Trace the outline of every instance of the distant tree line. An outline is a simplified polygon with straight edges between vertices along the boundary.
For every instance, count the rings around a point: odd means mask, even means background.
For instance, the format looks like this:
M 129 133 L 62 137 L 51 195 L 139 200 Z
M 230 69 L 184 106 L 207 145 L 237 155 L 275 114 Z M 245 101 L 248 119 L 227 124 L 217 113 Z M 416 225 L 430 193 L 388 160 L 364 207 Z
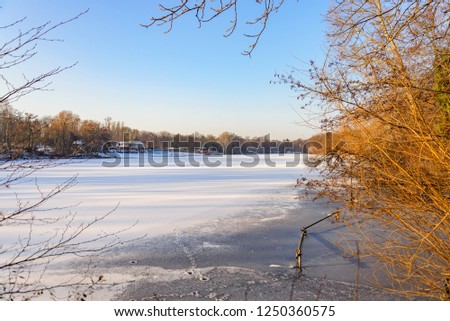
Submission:
M 193 139 L 202 147 L 208 142 L 216 142 L 224 147 L 233 142 L 243 144 L 250 141 L 258 143 L 271 138 L 267 136 L 245 137 L 226 131 L 217 136 L 210 134 L 205 135 L 197 132 L 192 134 L 174 134 L 167 131 L 154 132 L 145 130 L 140 130 L 127 126 L 121 121 L 115 121 L 110 117 L 106 117 L 103 122 L 92 120 L 84 120 L 71 111 L 63 110 L 53 117 L 49 116 L 39 117 L 31 113 L 20 112 L 9 105 L 3 105 L 0 111 L 0 144 L 2 156 L 9 155 L 19 156 L 26 155 L 53 155 L 57 156 L 84 155 L 94 155 L 101 151 L 105 142 L 126 140 L 143 142 L 149 148 L 166 149 L 173 146 L 173 141 L 176 140 L 184 142 Z M 270 141 L 277 146 L 283 143 L 289 142 L 289 152 L 301 152 L 306 140 L 298 139 L 291 141 L 286 139 L 282 141 L 278 140 Z M 224 148 L 223 152 L 227 152 Z

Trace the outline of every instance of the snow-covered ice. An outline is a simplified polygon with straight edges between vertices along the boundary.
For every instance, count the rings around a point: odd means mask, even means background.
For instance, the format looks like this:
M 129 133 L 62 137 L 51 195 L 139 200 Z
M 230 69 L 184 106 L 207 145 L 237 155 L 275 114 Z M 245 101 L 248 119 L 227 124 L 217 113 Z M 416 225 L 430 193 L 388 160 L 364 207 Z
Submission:
M 124 228 L 132 227 L 119 235 L 124 240 L 145 237 L 110 250 L 103 255 L 87 261 L 82 259 L 54 266 L 45 281 L 56 283 L 67 275 L 75 275 L 87 268 L 92 276 L 103 275 L 111 287 L 105 291 L 97 291 L 91 299 L 153 299 L 153 293 L 157 293 L 160 299 L 176 300 L 181 299 L 267 299 L 318 299 L 323 287 L 328 289 L 319 297 L 325 299 L 353 299 L 356 264 L 354 258 L 345 255 L 335 244 L 341 242 L 345 224 L 331 224 L 330 220 L 311 229 L 305 242 L 301 277 L 292 269 L 300 228 L 326 216 L 330 211 L 325 202 L 313 203 L 297 198 L 296 179 L 300 177 L 318 175 L 302 163 L 298 155 L 270 155 L 270 162 L 261 158 L 257 165 L 244 166 L 255 160 L 249 156 L 213 157 L 208 160 L 221 162 L 220 167 L 205 166 L 202 155 L 173 157 L 155 156 L 160 164 L 166 162 L 166 166 L 150 166 L 146 159 L 141 159 L 136 155 L 130 155 L 129 166 L 101 166 L 118 161 L 113 159 L 76 160 L 63 165 L 40 170 L 20 183 L 0 190 L 0 200 L 3 212 L 17 208 L 17 201 L 25 202 L 39 199 L 41 193 L 50 190 L 76 174 L 78 183 L 70 189 L 56 196 L 42 206 L 41 210 L 75 205 L 72 207 L 34 213 L 40 215 L 59 217 L 76 212 L 76 224 L 88 222 L 107 213 L 119 205 L 113 213 L 82 235 L 88 241 L 102 233 L 113 233 Z M 14 227 L 3 226 L 0 241 L 5 248 L 28 235 L 30 229 L 25 225 Z M 33 227 L 33 240 L 45 239 L 55 234 L 54 225 L 38 224 Z M 387 296 L 378 296 L 372 288 L 360 286 L 360 297 L 364 299 L 382 298 L 391 299 Z M 370 279 L 371 265 L 361 262 L 360 284 L 368 284 L 362 279 Z M 189 158 L 200 161 L 198 165 L 189 164 Z
M 108 167 L 116 160 L 102 159 L 76 160 L 70 163 L 41 170 L 26 179 L 22 183 L 13 185 L 0 191 L 0 199 L 2 210 L 7 211 L 16 208 L 18 200 L 25 202 L 39 199 L 40 195 L 38 189 L 45 192 L 62 183 L 73 175 L 77 175 L 77 185 L 44 204 L 41 208 L 48 208 L 75 205 L 71 208 L 52 211 L 52 215 L 63 215 L 69 212 L 76 212 L 79 221 L 89 221 L 104 214 L 118 206 L 116 211 L 94 229 L 89 230 L 92 235 L 100 231 L 113 232 L 139 222 L 122 236 L 134 236 L 143 235 L 154 236 L 170 233 L 176 228 L 191 226 L 221 217 L 242 214 L 249 207 L 261 201 L 270 199 L 274 201 L 288 197 L 294 201 L 292 194 L 288 195 L 277 194 L 281 188 L 294 188 L 296 178 L 305 173 L 307 167 L 301 162 L 298 155 L 270 155 L 270 162 L 264 160 L 264 155 L 259 155 L 260 161 L 256 166 L 248 167 L 255 160 L 250 156 L 216 157 L 209 157 L 209 162 L 221 162 L 219 167 L 211 167 L 204 164 L 202 155 L 173 157 L 155 156 L 154 161 L 167 166 L 160 167 L 151 166 L 145 157 L 140 159 L 137 154 L 129 154 L 129 166 L 125 167 L 123 160 L 117 167 Z M 1 241 L 16 241 L 17 231 L 10 228 L 9 233 L 2 231 Z M 188 160 L 194 158 L 200 165 L 191 165 Z M 272 218 L 267 216 L 266 220 L 276 219 L 279 215 Z M 296 166 L 288 165 L 293 163 L 295 158 Z M 186 166 L 181 168 L 180 161 Z

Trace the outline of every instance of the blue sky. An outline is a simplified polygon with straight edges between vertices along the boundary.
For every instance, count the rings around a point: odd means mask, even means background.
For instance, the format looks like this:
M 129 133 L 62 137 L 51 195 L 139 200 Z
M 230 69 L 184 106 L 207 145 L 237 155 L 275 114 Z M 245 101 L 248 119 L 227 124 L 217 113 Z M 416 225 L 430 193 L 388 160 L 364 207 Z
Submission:
M 9 22 L 27 16 L 27 25 L 32 26 L 50 20 L 54 22 L 67 19 L 88 8 L 89 12 L 78 20 L 62 27 L 52 34 L 53 38 L 61 38 L 63 42 L 41 43 L 38 48 L 38 55 L 31 61 L 14 70 L 13 79 L 24 73 L 29 77 L 57 66 L 69 65 L 78 61 L 77 66 L 54 78 L 51 92 L 34 93 L 13 104 L 17 109 L 41 115 L 53 115 L 62 110 L 71 110 L 84 119 L 102 120 L 108 116 L 133 128 L 155 131 L 165 130 L 187 134 L 195 132 L 218 134 L 226 130 L 245 136 L 256 136 L 268 134 L 277 139 L 307 137 L 314 132 L 295 123 L 301 120 L 293 109 L 299 109 L 295 94 L 287 86 L 270 84 L 275 72 L 281 73 L 290 71 L 290 66 L 303 67 L 312 59 L 323 60 L 325 26 L 323 19 L 329 1 L 306 0 L 288 1 L 270 21 L 268 27 L 251 59 L 240 54 L 251 42 L 241 34 L 252 31 L 243 23 L 230 38 L 222 37 L 231 17 L 225 16 L 199 28 L 193 17 L 185 17 L 177 22 L 169 34 L 164 33 L 165 27 L 142 28 L 139 23 L 148 23 L 151 16 L 157 15 L 156 0 L 130 0 L 126 1 L 96 0 L 60 1 L 0 0 L 0 21 Z M 240 8 L 243 21 L 255 7 L 253 1 L 245 0 Z

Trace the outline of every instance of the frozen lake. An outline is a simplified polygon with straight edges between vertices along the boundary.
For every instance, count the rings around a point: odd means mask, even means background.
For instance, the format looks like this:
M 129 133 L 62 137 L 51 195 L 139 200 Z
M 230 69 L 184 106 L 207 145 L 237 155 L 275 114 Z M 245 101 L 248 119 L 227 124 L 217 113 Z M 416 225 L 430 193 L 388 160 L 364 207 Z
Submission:
M 114 213 L 84 236 L 88 237 L 100 232 L 113 232 L 138 222 L 135 226 L 124 234 L 125 237 L 140 235 L 156 236 L 172 232 L 176 228 L 193 226 L 199 223 L 203 224 L 220 217 L 243 215 L 248 208 L 265 201 L 292 203 L 292 207 L 296 205 L 294 186 L 297 178 L 307 173 L 307 167 L 300 161 L 300 155 L 258 155 L 256 160 L 254 156 L 224 156 L 208 157 L 200 155 L 151 156 L 150 161 L 145 154 L 143 158 L 131 153 L 128 159 L 94 159 L 78 161 L 38 171 L 19 184 L 12 185 L 0 191 L 0 201 L 4 212 L 16 208 L 18 200 L 25 202 L 39 199 L 40 191 L 46 192 L 77 174 L 77 184 L 44 204 L 40 209 L 46 209 L 75 205 L 71 208 L 51 211 L 54 216 L 76 212 L 79 220 L 89 221 L 104 214 L 118 206 Z M 2 231 L 1 242 L 16 241 L 18 230 L 12 228 L 6 232 Z M 283 190 L 288 193 L 279 193 Z
M 113 213 L 83 233 L 82 240 L 89 240 L 133 226 L 118 235 L 124 241 L 140 238 L 135 242 L 127 243 L 85 260 L 79 259 L 55 265 L 47 275 L 46 282 L 56 284 L 87 269 L 94 276 L 103 275 L 111 287 L 104 291 L 97 291 L 90 299 L 154 299 L 151 293 L 157 293 L 160 298 L 169 300 L 190 299 L 317 300 L 324 286 L 328 289 L 319 298 L 350 300 L 354 298 L 356 269 L 360 270 L 359 284 L 371 284 L 372 273 L 371 262 L 359 262 L 341 250 L 341 246 L 354 245 L 354 237 L 343 239 L 346 225 L 328 220 L 312 228 L 304 245 L 302 260 L 302 273 L 298 274 L 293 267 L 300 228 L 326 216 L 332 210 L 326 200 L 313 203 L 309 200 L 297 198 L 299 191 L 295 188 L 296 178 L 317 175 L 317 171 L 312 171 L 295 155 L 271 156 L 255 161 L 254 156 L 210 157 L 206 164 L 202 155 L 156 156 L 150 161 L 131 154 L 129 159 L 94 159 L 72 162 L 38 171 L 21 182 L 2 189 L 0 196 L 3 211 L 16 209 L 18 202 L 25 203 L 40 200 L 40 192 L 45 193 L 77 174 L 77 184 L 42 205 L 39 212 L 32 213 L 37 217 L 56 218 L 75 212 L 75 220 L 70 222 L 70 217 L 51 224 L 36 221 L 31 232 L 34 243 L 65 233 L 64 227 L 68 222 L 75 228 L 107 213 L 119 205 Z M 4 248 L 19 246 L 18 239 L 27 240 L 30 230 L 27 224 L 3 226 L 0 241 Z M 387 296 L 379 296 L 372 287 L 361 287 L 361 299 L 392 299 Z M 60 297 L 67 298 L 67 292 Z

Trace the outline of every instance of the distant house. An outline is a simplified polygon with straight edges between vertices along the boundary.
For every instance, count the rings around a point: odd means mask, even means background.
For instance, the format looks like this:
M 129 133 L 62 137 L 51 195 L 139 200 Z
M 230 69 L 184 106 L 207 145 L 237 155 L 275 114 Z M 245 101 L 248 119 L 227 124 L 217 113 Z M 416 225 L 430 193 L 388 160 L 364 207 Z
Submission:
M 145 147 L 143 143 L 139 141 L 120 141 L 118 142 L 117 142 L 115 147 L 118 152 L 125 153 L 136 153 L 143 152 L 145 151 Z

